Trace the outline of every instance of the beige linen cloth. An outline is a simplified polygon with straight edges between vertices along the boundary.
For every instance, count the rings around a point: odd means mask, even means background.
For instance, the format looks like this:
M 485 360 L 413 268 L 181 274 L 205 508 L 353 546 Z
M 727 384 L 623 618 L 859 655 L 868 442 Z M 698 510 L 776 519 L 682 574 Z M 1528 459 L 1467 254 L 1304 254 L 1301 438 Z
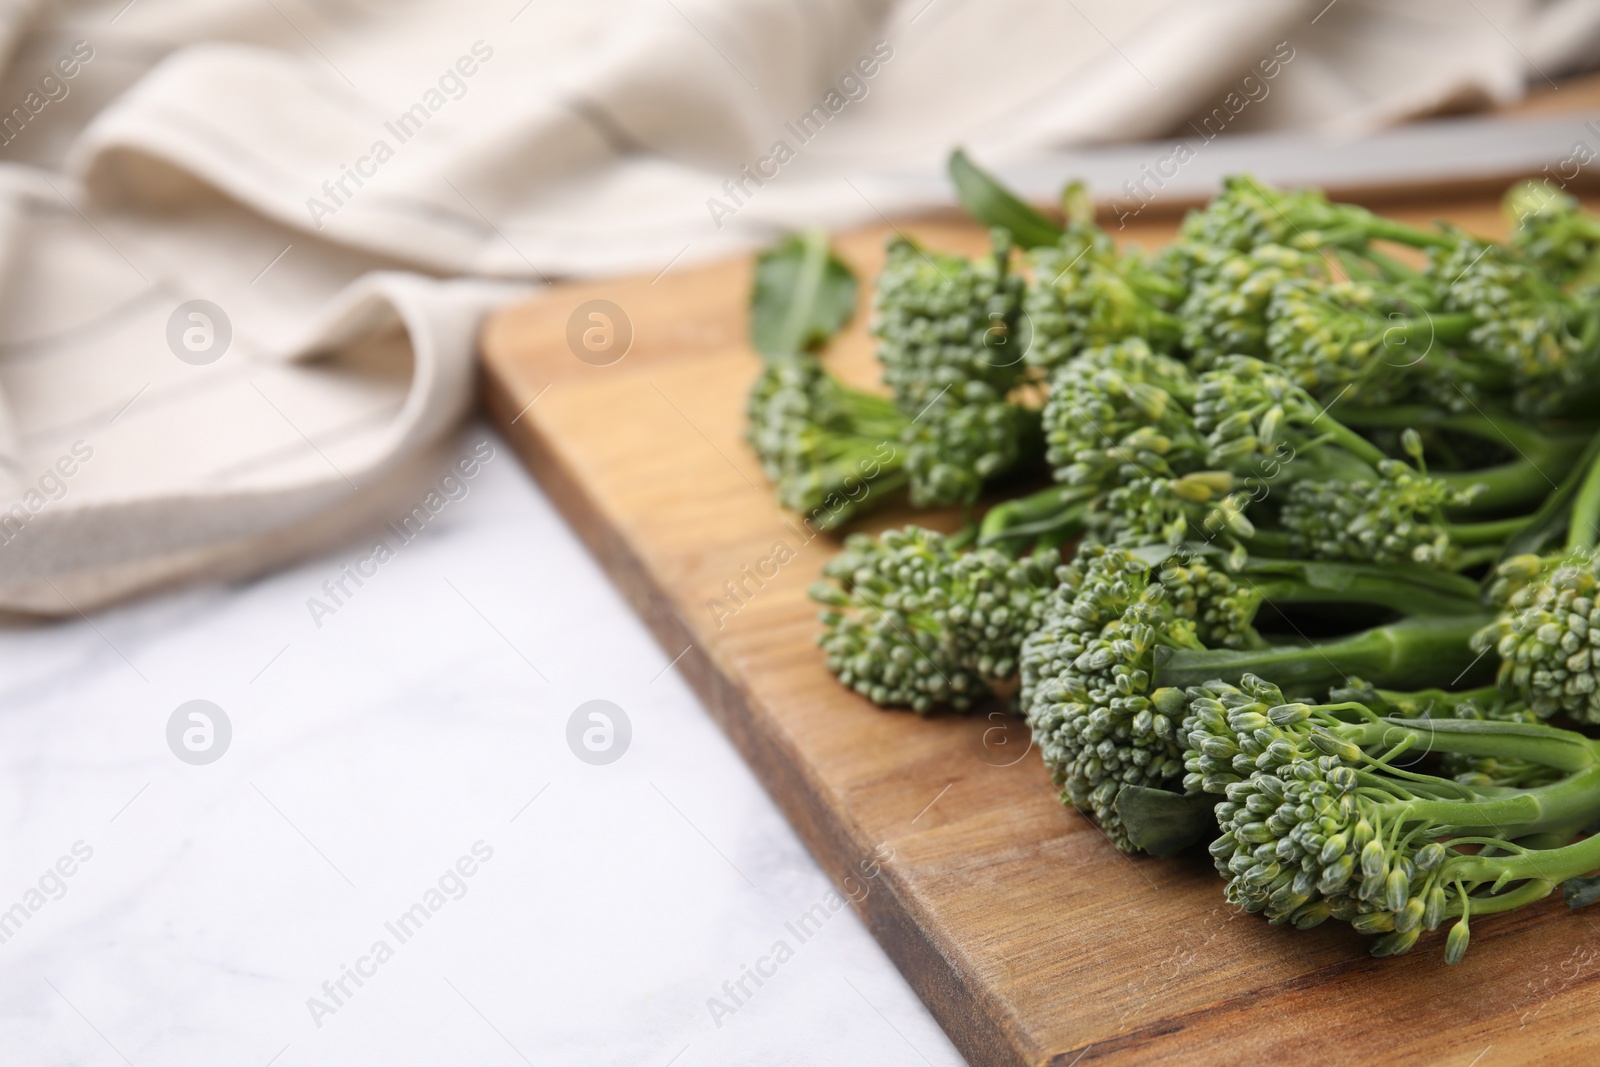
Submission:
M 113 0 L 7 4 L 0 21 L 0 608 L 64 615 L 185 578 L 239 577 L 329 545 L 411 501 L 471 402 L 473 337 L 483 313 L 558 274 L 664 270 L 763 241 L 787 226 L 850 223 L 920 206 L 948 147 L 960 142 L 999 166 L 1070 145 L 1157 136 L 1213 106 L 1267 55 L 1294 55 L 1239 125 L 1361 130 L 1461 102 L 1505 100 L 1594 56 L 1600 5 L 1592 2 L 1276 0 L 556 0 Z

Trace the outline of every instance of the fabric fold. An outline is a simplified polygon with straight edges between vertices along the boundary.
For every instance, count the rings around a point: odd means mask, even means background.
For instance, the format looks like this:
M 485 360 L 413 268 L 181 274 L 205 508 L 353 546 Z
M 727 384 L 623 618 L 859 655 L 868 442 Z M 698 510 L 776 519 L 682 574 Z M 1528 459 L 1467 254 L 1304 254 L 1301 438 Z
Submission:
M 0 20 L 0 608 L 64 615 L 188 578 L 244 576 L 345 536 L 420 479 L 471 405 L 474 335 L 483 313 L 557 276 L 664 272 L 765 242 L 786 228 L 859 223 L 926 209 L 949 197 L 940 175 L 949 148 L 965 144 L 989 165 L 1027 164 L 1071 146 L 1169 135 L 1244 92 L 1252 100 L 1228 132 L 1282 126 L 1348 133 L 1470 100 L 1512 100 L 1532 80 L 1591 64 L 1600 5 L 1569 0 L 1479 0 L 1469 11 L 1444 0 L 1230 0 L 1200 7 L 1177 0 L 816 0 L 596 0 L 508 5 L 419 0 L 400 5 L 83 1 L 68 5 L 10 4 Z M 1241 83 L 1267 59 L 1293 54 L 1265 91 Z

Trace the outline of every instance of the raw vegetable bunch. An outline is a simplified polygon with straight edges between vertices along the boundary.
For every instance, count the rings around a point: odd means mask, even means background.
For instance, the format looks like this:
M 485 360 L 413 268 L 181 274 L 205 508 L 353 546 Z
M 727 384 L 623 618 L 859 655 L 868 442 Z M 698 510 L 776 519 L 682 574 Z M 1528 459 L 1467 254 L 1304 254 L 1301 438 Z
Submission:
M 786 505 L 825 530 L 851 524 L 884 501 L 961 508 L 959 517 L 848 538 L 810 593 L 823 606 L 822 663 L 867 702 L 929 714 L 1008 706 L 1025 719 L 1061 801 L 1093 821 L 1117 849 L 1167 856 L 1206 843 L 1231 904 L 1306 930 L 1334 919 L 1373 937 L 1374 955 L 1397 955 L 1434 936 L 1449 963 L 1463 958 L 1472 921 L 1534 903 L 1561 885 L 1573 904 L 1600 897 L 1600 843 L 1583 835 L 1600 817 L 1600 701 L 1600 223 L 1570 198 L 1529 184 L 1507 194 L 1515 231 L 1500 243 L 1445 225 L 1409 226 L 1309 190 L 1279 190 L 1242 175 L 1184 221 L 1173 243 L 1150 253 L 1122 245 L 1098 227 L 1084 187 L 1067 187 L 1061 223 L 1019 200 L 957 152 L 950 171 L 968 211 L 989 230 L 988 251 L 968 258 L 896 235 L 870 300 L 882 390 L 848 386 L 825 367 L 824 349 L 857 305 L 854 277 L 817 233 L 792 239 L 758 262 L 751 337 L 764 362 L 749 400 L 748 440 Z

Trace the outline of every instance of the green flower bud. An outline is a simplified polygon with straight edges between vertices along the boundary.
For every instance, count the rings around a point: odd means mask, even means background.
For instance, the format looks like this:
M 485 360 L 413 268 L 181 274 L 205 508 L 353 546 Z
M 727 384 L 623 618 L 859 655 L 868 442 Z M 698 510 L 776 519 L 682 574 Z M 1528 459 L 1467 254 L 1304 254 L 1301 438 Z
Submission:
M 1446 859 L 1446 849 L 1439 842 L 1431 842 L 1416 851 L 1414 862 L 1417 870 L 1423 872 L 1431 871 Z
M 1361 749 L 1353 743 L 1339 737 L 1318 726 L 1311 733 L 1309 739 L 1312 745 L 1324 754 L 1350 761 L 1358 761 L 1362 755 Z
M 1354 871 L 1354 858 L 1348 853 L 1339 857 L 1331 864 L 1325 867 L 1318 885 L 1319 891 L 1325 895 L 1332 895 L 1342 890 L 1348 882 Z
M 1362 874 L 1365 880 L 1373 882 L 1383 881 L 1387 874 L 1387 866 L 1385 850 L 1378 840 L 1374 839 L 1368 841 L 1361 851 L 1360 858 Z
M 1404 451 L 1416 461 L 1420 463 L 1423 456 L 1423 444 L 1420 434 L 1413 428 L 1408 427 L 1401 433 L 1401 444 Z
M 1174 687 L 1163 687 L 1154 691 L 1150 695 L 1150 700 L 1157 710 L 1171 718 L 1178 719 L 1184 715 L 1188 708 L 1187 699 L 1183 691 Z
M 1421 897 L 1414 897 L 1409 899 L 1396 917 L 1396 930 L 1401 931 L 1416 931 L 1422 927 L 1425 914 L 1425 906 Z
M 1414 946 L 1420 935 L 1420 930 L 1414 928 L 1406 931 L 1398 930 L 1376 940 L 1371 949 L 1371 954 L 1377 958 L 1386 958 L 1406 953 Z
M 1391 932 L 1395 929 L 1394 918 L 1389 912 L 1383 911 L 1362 913 L 1351 920 L 1352 927 L 1362 934 L 1378 934 Z
M 1344 854 L 1347 846 L 1346 836 L 1342 833 L 1336 833 L 1327 838 L 1318 856 L 1319 862 L 1325 867 Z
M 1436 929 L 1442 920 L 1447 901 L 1445 891 L 1441 886 L 1435 885 L 1428 893 L 1423 918 L 1423 925 L 1430 931 Z
M 1470 935 L 1466 915 L 1454 925 L 1447 936 L 1445 954 L 1446 964 L 1458 964 L 1464 956 L 1468 946 Z
M 1310 710 L 1308 706 L 1302 703 L 1288 703 L 1271 708 L 1267 713 L 1267 718 L 1275 725 L 1282 727 L 1294 725 L 1307 720 L 1310 716 Z
M 1397 867 L 1389 872 L 1385 885 L 1385 903 L 1391 912 L 1399 912 L 1407 906 L 1409 890 L 1409 881 L 1404 872 Z

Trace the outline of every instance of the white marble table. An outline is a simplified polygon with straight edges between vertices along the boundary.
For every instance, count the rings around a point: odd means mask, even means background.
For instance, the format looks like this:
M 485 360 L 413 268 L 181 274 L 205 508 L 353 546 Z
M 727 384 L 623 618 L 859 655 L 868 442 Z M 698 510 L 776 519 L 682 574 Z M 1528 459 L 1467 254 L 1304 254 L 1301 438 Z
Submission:
M 833 913 L 802 943 L 787 926 L 832 888 L 695 697 L 503 442 L 475 425 L 460 446 L 490 440 L 495 458 L 424 530 L 316 621 L 306 604 L 367 552 L 362 543 L 240 587 L 187 589 L 60 625 L 9 627 L 0 638 L 0 1006 L 0 1062 L 9 1065 L 515 1065 L 960 1064 L 960 1057 L 849 908 Z M 615 702 L 632 724 L 628 750 L 606 766 L 580 761 L 566 741 L 572 711 L 593 698 Z M 174 709 L 197 698 L 223 709 L 233 734 L 222 757 L 200 766 L 178 759 L 166 738 Z M 728 990 L 757 965 L 771 975 L 733 1000 Z

